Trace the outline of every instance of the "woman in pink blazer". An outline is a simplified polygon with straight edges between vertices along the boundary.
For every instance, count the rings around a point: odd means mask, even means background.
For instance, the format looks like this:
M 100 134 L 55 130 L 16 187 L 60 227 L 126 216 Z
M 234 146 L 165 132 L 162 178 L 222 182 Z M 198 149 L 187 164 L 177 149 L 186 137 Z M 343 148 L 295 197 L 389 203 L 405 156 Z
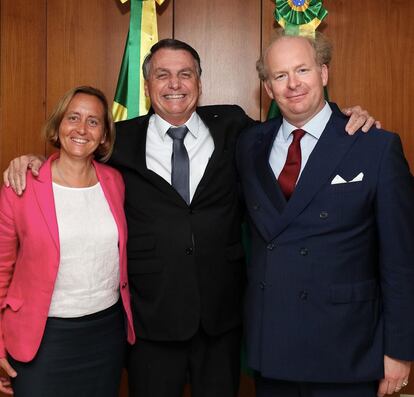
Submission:
M 110 156 L 115 138 L 114 128 L 107 101 L 102 92 L 91 87 L 78 87 L 65 94 L 46 123 L 44 130 L 47 141 L 59 149 L 42 167 L 37 178 L 28 174 L 26 193 L 19 197 L 3 186 L 0 195 L 0 365 L 9 376 L 0 379 L 0 391 L 20 397 L 47 397 L 84 396 L 117 397 L 127 340 L 131 344 L 135 342 L 126 267 L 126 222 L 123 209 L 124 187 L 122 178 L 117 171 L 94 160 L 94 156 L 104 161 Z

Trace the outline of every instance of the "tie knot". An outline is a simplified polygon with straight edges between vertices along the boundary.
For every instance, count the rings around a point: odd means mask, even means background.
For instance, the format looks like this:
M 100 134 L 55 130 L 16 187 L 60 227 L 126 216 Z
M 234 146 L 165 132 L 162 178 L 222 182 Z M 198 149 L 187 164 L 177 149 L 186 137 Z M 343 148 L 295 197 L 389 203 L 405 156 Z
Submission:
M 297 129 L 292 132 L 293 136 L 293 141 L 300 141 L 305 134 L 306 132 L 304 130 L 300 129 Z
M 182 125 L 184 126 L 176 127 L 170 127 L 167 132 L 168 135 L 174 140 L 183 140 L 185 137 L 188 131 L 188 129 L 186 125 Z

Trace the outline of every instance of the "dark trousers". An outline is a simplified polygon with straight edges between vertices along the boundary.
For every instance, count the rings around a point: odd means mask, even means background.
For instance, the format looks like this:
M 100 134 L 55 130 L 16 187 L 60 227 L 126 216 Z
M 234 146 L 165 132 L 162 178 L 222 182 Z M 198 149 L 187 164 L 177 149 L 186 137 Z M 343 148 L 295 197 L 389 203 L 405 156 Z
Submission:
M 126 333 L 122 307 L 119 303 L 114 306 L 101 312 L 78 318 L 48 318 L 46 327 L 39 350 L 34 359 L 27 363 L 19 362 L 9 356 L 10 363 L 16 370 L 18 374 L 16 378 L 12 379 L 12 386 L 15 392 L 14 397 L 117 397 L 119 393 L 120 378 L 125 358 L 126 342 Z
M 282 381 L 265 378 L 258 376 L 256 379 L 256 397 L 377 397 L 378 382 L 348 383 L 319 383 Z
M 234 397 L 238 394 L 240 371 L 240 355 L 241 329 L 238 328 L 217 336 L 207 335 L 202 329 L 188 341 L 170 341 L 164 342 L 143 340 L 138 338 L 134 346 L 130 348 L 128 363 L 129 397 L 182 397 L 184 386 L 187 380 L 191 383 L 191 397 Z

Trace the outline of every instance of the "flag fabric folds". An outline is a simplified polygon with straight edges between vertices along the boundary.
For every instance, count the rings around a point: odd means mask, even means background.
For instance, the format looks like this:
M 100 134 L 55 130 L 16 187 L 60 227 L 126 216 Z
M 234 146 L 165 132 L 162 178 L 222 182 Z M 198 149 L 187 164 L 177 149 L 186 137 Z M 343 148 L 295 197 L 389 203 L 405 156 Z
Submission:
M 145 56 L 149 51 L 152 45 L 158 41 L 157 21 L 155 0 L 130 0 L 130 24 L 123 57 L 112 109 L 112 113 L 115 121 L 125 120 L 141 115 L 146 114 L 150 106 L 149 99 L 145 97 L 144 90 L 144 81 L 141 66 Z M 160 6 L 165 0 L 156 0 Z M 123 3 L 129 0 L 119 0 Z
M 274 15 L 277 21 L 285 30 L 288 34 L 297 35 L 313 35 L 316 29 L 328 13 L 322 4 L 322 0 L 277 0 Z

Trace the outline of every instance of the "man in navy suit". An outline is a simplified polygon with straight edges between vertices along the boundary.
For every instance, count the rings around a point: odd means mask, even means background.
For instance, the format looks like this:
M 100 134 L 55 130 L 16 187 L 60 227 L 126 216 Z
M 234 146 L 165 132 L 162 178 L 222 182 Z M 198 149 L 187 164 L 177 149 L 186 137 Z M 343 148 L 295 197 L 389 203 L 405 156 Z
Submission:
M 248 364 L 257 372 L 257 397 L 361 397 L 382 396 L 397 392 L 408 383 L 411 361 L 414 357 L 414 186 L 398 135 L 373 129 L 368 135 L 358 132 L 351 137 L 345 133 L 346 118 L 331 110 L 331 105 L 325 102 L 323 92 L 328 80 L 328 65 L 331 55 L 331 46 L 319 33 L 315 39 L 287 35 L 281 30 L 256 66 L 269 96 L 280 106 L 283 117 L 252 127 L 240 136 L 236 155 L 248 214 L 252 242 L 245 310 Z

